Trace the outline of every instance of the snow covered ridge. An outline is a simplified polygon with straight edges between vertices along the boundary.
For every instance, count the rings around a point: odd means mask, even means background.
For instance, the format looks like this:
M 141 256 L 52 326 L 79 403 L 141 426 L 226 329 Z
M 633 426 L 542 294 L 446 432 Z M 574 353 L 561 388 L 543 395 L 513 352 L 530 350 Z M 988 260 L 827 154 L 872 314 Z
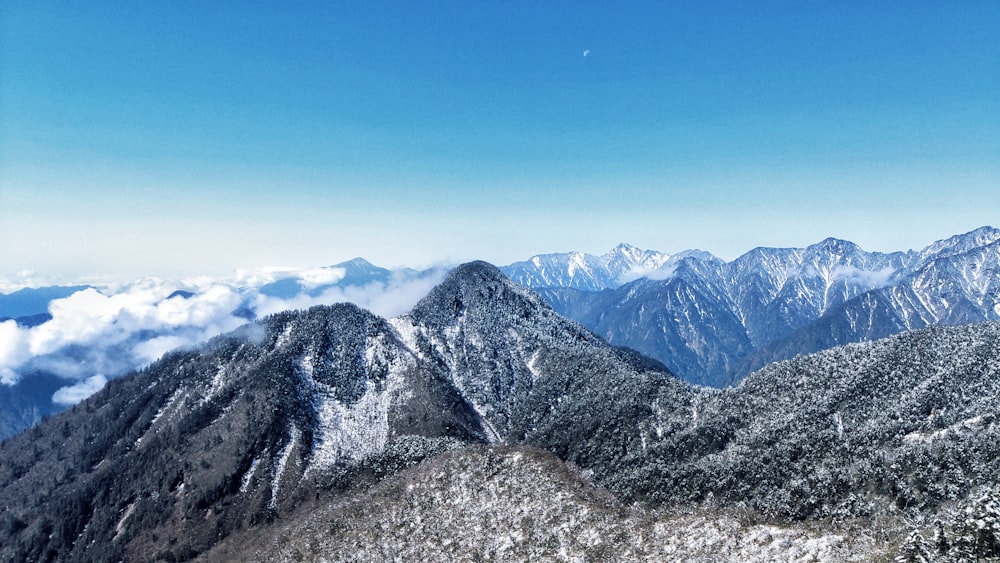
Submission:
M 869 253 L 850 242 L 830 238 L 805 248 L 757 248 L 728 263 L 706 254 L 673 255 L 661 268 L 643 278 L 598 292 L 549 274 L 543 279 L 529 272 L 509 272 L 536 290 L 563 315 L 577 320 L 613 344 L 631 347 L 661 361 L 687 381 L 721 387 L 731 384 L 768 363 L 853 342 L 868 341 L 927 326 L 963 324 L 1000 319 L 1000 230 L 985 227 L 932 244 L 920 252 Z
M 669 263 L 673 257 L 657 251 L 645 250 L 623 243 L 603 255 L 596 256 L 580 252 L 537 255 L 526 261 L 514 263 L 501 268 L 504 273 L 514 281 L 530 287 L 569 287 L 589 291 L 596 291 L 616 287 L 625 282 L 647 276 L 659 270 Z

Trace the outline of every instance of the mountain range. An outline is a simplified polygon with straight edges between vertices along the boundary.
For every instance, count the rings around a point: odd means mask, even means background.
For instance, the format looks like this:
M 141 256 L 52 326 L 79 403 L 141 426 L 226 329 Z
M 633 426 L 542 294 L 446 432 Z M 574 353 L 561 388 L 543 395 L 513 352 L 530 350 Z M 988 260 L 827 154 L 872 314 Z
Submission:
M 856 537 L 822 552 L 831 558 L 872 548 L 863 535 L 877 529 L 886 552 L 927 547 L 905 533 L 923 534 L 942 518 L 943 553 L 1000 555 L 1000 535 L 969 534 L 969 522 L 997 520 L 990 503 L 999 472 L 1000 324 L 993 322 L 909 332 L 873 343 L 857 344 L 770 365 L 731 389 L 719 390 L 691 385 L 673 376 L 661 363 L 629 349 L 615 348 L 580 324 L 562 317 L 531 290 L 512 282 L 493 266 L 479 261 L 458 267 L 408 313 L 387 320 L 348 303 L 273 314 L 194 348 L 172 352 L 147 368 L 110 382 L 99 393 L 0 445 L 0 559 L 41 561 L 236 559 L 334 558 L 330 540 L 353 537 L 362 560 L 380 560 L 397 544 L 412 550 L 415 536 L 440 549 L 453 536 L 457 557 L 470 556 L 469 542 L 493 540 L 497 530 L 459 530 L 425 521 L 433 514 L 387 500 L 368 510 L 363 495 L 374 483 L 426 499 L 448 494 L 453 512 L 483 510 L 484 494 L 498 496 L 515 489 L 490 475 L 520 476 L 553 493 L 514 509 L 522 533 L 503 540 L 520 549 L 530 548 L 532 534 L 548 534 L 547 553 L 576 552 L 592 557 L 623 552 L 650 553 L 648 537 L 674 537 L 641 516 L 644 505 L 673 526 L 699 521 L 720 534 L 767 531 L 768 522 L 786 522 L 773 532 L 787 540 L 782 559 L 828 533 L 805 530 L 822 522 L 854 522 Z M 578 516 L 589 530 L 618 529 L 614 537 L 549 534 L 546 521 L 570 527 Z M 468 485 L 455 489 L 447 468 L 476 466 Z M 422 486 L 405 485 L 403 470 L 416 464 Z M 626 534 L 632 517 L 653 536 Z M 948 519 L 949 510 L 968 506 L 969 519 Z M 507 447 L 530 448 L 526 466 Z M 356 534 L 368 526 L 380 527 L 376 538 Z M 237 541 L 242 537 L 278 537 L 272 542 Z M 599 504 L 599 520 L 585 518 Z M 544 520 L 546 505 L 556 520 Z
M 627 283 L 585 284 L 578 282 L 583 261 L 579 253 L 548 255 L 503 268 L 513 280 L 536 289 L 559 313 L 580 322 L 613 344 L 631 347 L 666 364 L 674 373 L 689 382 L 719 387 L 733 384 L 767 363 L 848 343 L 873 340 L 904 331 L 936 325 L 953 325 L 1000 319 L 1000 229 L 985 227 L 933 243 L 921 251 L 882 253 L 865 251 L 852 242 L 830 238 L 805 248 L 756 248 L 728 263 L 704 252 L 687 252 L 665 258 L 657 269 Z M 596 262 L 606 264 L 608 256 L 665 256 L 621 245 Z M 620 272 L 642 268 L 637 260 L 617 269 L 618 281 L 627 279 Z
M 999 230 L 985 227 L 931 244 L 921 251 L 870 253 L 849 242 L 830 238 L 805 248 L 756 248 L 728 263 L 697 249 L 671 254 L 620 244 L 601 257 L 578 252 L 540 255 L 500 268 L 512 279 L 535 290 L 561 314 L 579 322 L 614 345 L 630 347 L 656 359 L 685 381 L 717 387 L 730 385 L 771 362 L 848 343 L 870 340 L 925 326 L 966 323 L 1000 318 L 997 299 L 1000 288 Z M 7 347 L 0 347 L 0 438 L 12 435 L 97 389 L 100 382 L 143 366 L 174 346 L 191 345 L 250 320 L 286 309 L 349 301 L 391 316 L 406 310 L 443 277 L 443 270 L 384 269 L 358 258 L 320 269 L 276 271 L 235 282 L 201 286 L 163 281 L 152 291 L 144 281 L 135 289 L 58 286 L 22 290 L 0 297 L 0 326 Z

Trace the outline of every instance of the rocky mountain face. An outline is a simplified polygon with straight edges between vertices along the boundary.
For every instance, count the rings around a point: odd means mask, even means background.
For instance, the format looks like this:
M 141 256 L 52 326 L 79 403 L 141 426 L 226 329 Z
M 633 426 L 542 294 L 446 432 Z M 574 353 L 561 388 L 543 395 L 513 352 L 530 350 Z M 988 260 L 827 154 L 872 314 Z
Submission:
M 826 542 L 818 553 L 868 553 L 876 520 L 887 550 L 901 544 L 910 524 L 926 535 L 935 518 L 997 485 L 1000 454 L 996 406 L 1000 401 L 1000 323 L 929 329 L 777 363 L 725 391 L 689 386 L 636 352 L 612 347 L 578 324 L 558 316 L 536 293 L 512 282 L 494 267 L 480 262 L 460 266 L 408 314 L 388 321 L 349 304 L 276 314 L 191 350 L 172 353 L 149 368 L 114 381 L 93 397 L 0 446 L 0 560 L 184 560 L 194 557 L 253 559 L 293 557 L 284 542 L 240 540 L 300 528 L 303 540 L 289 545 L 309 559 L 328 559 L 341 541 L 358 542 L 379 522 L 404 523 L 412 533 L 376 534 L 393 542 L 452 540 L 459 557 L 479 549 L 455 527 L 488 509 L 502 510 L 497 522 L 517 519 L 519 533 L 484 544 L 526 554 L 535 538 L 586 556 L 612 551 L 659 555 L 649 538 L 681 542 L 662 528 L 698 521 L 710 529 L 738 517 L 737 530 L 764 534 L 766 521 L 797 522 L 779 533 L 793 542 L 783 554 L 808 553 L 808 541 Z M 369 486 L 388 477 L 380 487 L 407 492 L 397 505 L 384 500 L 366 508 Z M 848 540 L 834 541 L 830 531 L 808 528 L 827 521 L 861 522 Z M 537 496 L 520 511 L 469 490 Z M 763 541 L 747 540 L 733 553 L 717 546 L 710 554 L 767 552 Z M 415 482 L 391 476 L 422 461 Z M 527 463 L 502 445 L 552 453 L 528 455 Z M 992 517 L 988 502 L 972 512 L 976 519 Z M 357 548 L 375 561 L 377 542 Z M 298 520 L 304 512 L 328 515 L 326 520 Z M 1000 546 L 988 542 L 971 549 L 979 555 Z M 644 505 L 668 511 L 646 520 Z M 526 481 L 503 489 L 496 486 L 504 478 Z M 580 533 L 546 528 L 571 526 L 582 522 Z M 597 539 L 593 534 L 602 529 L 622 532 Z
M 343 305 L 277 315 L 215 340 L 197 351 L 172 353 L 146 370 L 112 382 L 97 395 L 0 446 L 0 481 L 4 497 L 2 557 L 6 560 L 133 560 L 188 558 L 234 530 L 267 520 L 318 482 L 326 486 L 354 478 L 347 471 L 365 460 L 370 464 L 355 471 L 380 473 L 382 467 L 435 448 L 440 439 L 482 440 L 483 433 L 476 416 L 439 372 L 420 366 L 396 338 L 387 322 L 353 306 Z M 415 436 L 397 451 L 388 444 L 401 436 Z
M 536 449 L 458 448 L 380 483 L 375 488 L 303 507 L 270 529 L 235 536 L 207 554 L 206 561 L 240 560 L 251 554 L 259 560 L 381 560 L 394 556 L 444 561 L 464 558 L 624 560 L 647 561 L 678 560 L 751 561 L 792 560 L 845 561 L 995 561 L 1000 555 L 999 421 L 995 407 L 1000 394 L 1000 323 L 955 327 L 936 327 L 875 342 L 853 345 L 776 364 L 723 391 L 699 390 L 684 408 L 655 401 L 652 413 L 632 428 L 641 436 L 637 444 L 598 461 L 606 467 L 567 465 Z
M 771 362 L 848 343 L 871 340 L 927 326 L 964 324 L 1000 318 L 1000 230 L 986 227 L 929 245 L 923 252 L 870 253 L 847 241 L 828 239 L 804 249 L 757 248 L 728 263 L 704 254 L 680 258 L 646 278 L 602 291 L 582 291 L 571 286 L 535 287 L 558 312 L 578 321 L 616 345 L 628 346 L 664 362 L 673 372 L 687 381 L 718 387 L 728 385 Z M 534 283 L 532 276 L 522 278 Z

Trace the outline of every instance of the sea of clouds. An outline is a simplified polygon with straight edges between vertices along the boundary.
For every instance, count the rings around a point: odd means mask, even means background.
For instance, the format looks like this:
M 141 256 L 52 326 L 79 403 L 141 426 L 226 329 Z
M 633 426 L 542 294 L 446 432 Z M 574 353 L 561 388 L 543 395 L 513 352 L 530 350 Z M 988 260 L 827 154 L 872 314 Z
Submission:
M 110 379 L 147 365 L 171 350 L 196 344 L 245 324 L 251 318 L 260 318 L 283 310 L 304 309 L 315 305 L 350 302 L 385 317 L 393 317 L 406 312 L 442 280 L 447 270 L 395 273 L 388 282 L 377 281 L 361 285 L 336 285 L 345 276 L 342 268 L 323 268 L 304 270 L 271 268 L 263 270 L 239 272 L 233 279 L 192 278 L 183 280 L 145 279 L 124 283 L 98 285 L 49 302 L 50 319 L 35 326 L 25 326 L 14 320 L 0 321 L 0 384 L 13 384 L 36 373 L 54 374 L 66 380 L 66 386 L 53 395 L 53 402 L 65 405 L 74 404 L 96 392 Z M 263 286 L 276 280 L 291 278 L 296 281 L 302 292 L 292 295 L 275 296 L 262 293 Z

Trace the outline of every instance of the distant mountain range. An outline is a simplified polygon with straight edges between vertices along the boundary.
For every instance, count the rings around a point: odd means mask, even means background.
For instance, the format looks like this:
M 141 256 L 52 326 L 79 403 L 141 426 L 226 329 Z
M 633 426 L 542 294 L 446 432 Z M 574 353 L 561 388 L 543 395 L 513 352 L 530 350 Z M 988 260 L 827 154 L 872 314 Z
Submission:
M 930 527 L 938 516 L 945 520 L 946 551 L 984 555 L 1000 548 L 1000 536 L 982 535 L 988 543 L 966 543 L 968 523 L 995 517 L 989 504 L 975 504 L 979 494 L 999 485 L 1000 433 L 995 409 L 1000 399 L 1000 322 L 930 329 L 772 364 L 734 388 L 721 391 L 693 386 L 674 377 L 659 363 L 627 349 L 614 348 L 582 326 L 560 316 L 534 292 L 510 281 L 495 267 L 479 262 L 460 266 L 405 315 L 386 320 L 352 305 L 321 306 L 269 316 L 195 348 L 172 352 L 150 367 L 113 381 L 90 398 L 0 445 L 0 560 L 186 560 L 201 554 L 216 560 L 333 559 L 327 539 L 378 525 L 366 513 L 397 527 L 360 540 L 364 559 L 415 547 L 415 538 L 454 538 L 457 557 L 468 556 L 488 531 L 457 529 L 404 505 L 355 506 L 351 523 L 330 524 L 307 517 L 411 466 L 450 450 L 453 461 L 429 461 L 420 485 L 403 486 L 414 495 L 449 495 L 452 511 L 475 510 L 489 497 L 461 491 L 503 491 L 493 474 L 533 480 L 553 493 L 518 509 L 519 534 L 502 541 L 523 547 L 545 529 L 544 510 L 553 509 L 568 527 L 577 514 L 588 530 L 617 529 L 607 553 L 585 536 L 550 534 L 542 554 L 569 551 L 595 557 L 621 549 L 652 550 L 643 534 L 626 534 L 634 525 L 658 538 L 672 538 L 647 519 L 615 524 L 621 509 L 599 511 L 594 521 L 566 487 L 599 499 L 590 479 L 622 500 L 698 512 L 699 529 L 722 530 L 713 519 L 743 511 L 735 530 L 763 530 L 763 522 L 853 522 L 866 531 L 837 549 L 872 548 L 864 535 L 879 526 L 880 550 L 922 549 L 923 543 L 903 539 L 911 526 Z M 503 449 L 492 455 L 465 446 L 497 444 L 542 449 L 584 470 L 570 481 L 544 456 L 521 463 Z M 220 542 L 231 536 L 266 534 L 287 524 L 295 529 L 293 543 Z M 773 558 L 787 559 L 818 534 L 775 530 L 804 544 L 786 543 Z M 465 488 L 450 488 L 449 467 L 466 467 L 481 463 Z M 945 507 L 969 506 L 967 521 L 948 520 Z M 771 541 L 743 543 L 753 559 Z
M 934 243 L 919 252 L 868 253 L 853 243 L 831 238 L 805 248 L 756 248 L 728 263 L 706 253 L 688 252 L 671 256 L 620 246 L 600 259 L 577 253 L 547 255 L 503 268 L 513 280 L 535 289 L 560 313 L 580 322 L 615 345 L 628 346 L 663 362 L 676 374 L 690 382 L 719 387 L 736 382 L 767 363 L 848 343 L 871 340 L 927 326 L 964 324 L 1000 318 L 1000 230 L 988 226 Z M 611 256 L 620 257 L 622 266 L 603 278 L 603 284 L 582 282 L 596 276 L 583 276 L 581 264 L 606 264 Z M 627 271 L 636 271 L 656 262 L 625 259 L 632 256 L 656 256 L 662 265 L 633 281 L 618 283 L 609 280 L 627 281 Z

